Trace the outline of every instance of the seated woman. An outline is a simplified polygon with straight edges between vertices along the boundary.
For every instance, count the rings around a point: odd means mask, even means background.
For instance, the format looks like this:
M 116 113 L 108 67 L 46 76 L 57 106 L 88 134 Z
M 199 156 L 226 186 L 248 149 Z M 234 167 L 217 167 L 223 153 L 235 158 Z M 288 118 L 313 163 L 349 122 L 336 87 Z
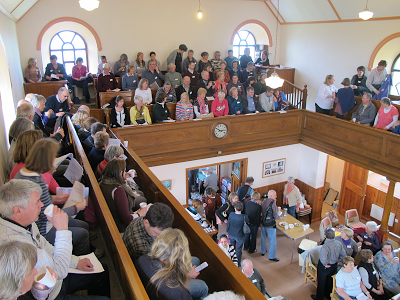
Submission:
M 340 270 L 336 275 L 336 283 L 337 291 L 340 300 L 349 299 L 357 299 L 359 295 L 364 293 L 369 299 L 373 299 L 361 280 L 361 277 L 358 271 L 355 267 L 354 262 L 354 258 L 347 256 L 342 260 L 343 266 Z
M 120 59 L 114 64 L 114 75 L 117 77 L 121 77 L 125 75 L 127 71 L 127 66 L 129 65 L 129 61 L 127 55 L 124 53 L 120 55 Z
M 224 73 L 220 72 L 217 73 L 218 78 L 215 82 L 214 88 L 215 92 L 214 94 L 214 98 L 216 98 L 218 97 L 218 93 L 222 91 L 226 94 L 227 94 L 227 84 L 225 81 L 225 77 Z
M 211 67 L 211 63 L 208 59 L 209 57 L 209 53 L 207 52 L 202 52 L 201 55 L 201 60 L 199 60 L 198 64 L 199 68 L 199 72 L 203 72 L 201 71 L 205 70 L 206 65 L 209 64 Z
M 395 124 L 398 120 L 399 116 L 399 112 L 395 106 L 391 105 L 391 101 L 388 97 L 384 97 L 379 101 L 381 102 L 381 106 L 375 118 L 375 119 L 373 127 L 378 129 L 387 130 L 393 130 Z
M 56 155 L 59 150 L 59 143 L 51 139 L 48 138 L 36 141 L 25 160 L 26 166 L 20 169 L 14 178 L 17 179 L 23 179 L 31 181 L 40 185 L 42 192 L 40 200 L 43 204 L 37 221 L 36 222 L 41 235 L 52 244 L 55 242 L 56 230 L 47 219 L 44 210 L 50 205 L 65 202 L 70 195 L 64 194 L 51 196 L 47 185 L 43 179 L 42 175 L 46 173 L 52 173 L 55 169 L 53 165 Z M 75 215 L 81 210 L 85 209 L 86 205 L 86 200 L 84 199 L 75 205 L 67 208 L 63 209 L 69 216 L 68 230 L 72 231 L 72 241 L 75 255 L 84 255 L 90 253 L 89 234 L 89 227 L 87 223 L 70 217 Z
M 152 96 L 151 90 L 148 85 L 149 83 L 147 79 L 143 78 L 142 78 L 139 83 L 138 89 L 135 90 L 135 96 L 141 96 L 144 104 L 147 105 L 152 104 L 153 101 Z
M 227 99 L 229 106 L 229 115 L 239 115 L 242 113 L 243 109 L 242 101 L 241 100 L 238 94 L 238 90 L 236 87 L 232 87 L 229 91 L 229 95 L 227 98 Z
M 136 266 L 139 275 L 150 299 L 174 300 L 178 299 L 183 300 L 189 300 L 193 299 L 189 291 L 190 279 L 199 274 L 194 272 L 194 265 L 192 268 L 192 258 L 189 249 L 189 244 L 187 238 L 180 229 L 166 228 L 161 233 L 155 240 L 149 254 L 139 257 Z M 200 285 L 207 288 L 205 283 L 200 280 L 195 280 L 202 284 Z M 192 292 L 200 292 L 193 289 L 191 289 Z
M 382 243 L 382 248 L 375 256 L 375 265 L 380 273 L 382 279 L 385 284 L 385 288 L 391 292 L 396 295 L 400 292 L 400 275 L 399 277 L 400 267 L 399 258 L 394 254 L 393 247 L 390 242 L 386 241 Z
M 187 94 L 186 92 L 181 94 L 181 99 L 176 105 L 176 120 L 179 121 L 188 120 L 192 120 L 194 115 L 193 112 L 193 106 L 190 102 L 188 92 Z
M 274 89 L 273 92 L 274 99 L 275 105 L 275 111 L 284 110 L 288 110 L 289 108 L 289 104 L 285 95 L 284 92 L 279 91 L 279 89 Z
M 39 68 L 37 66 L 37 62 L 36 58 L 30 58 L 28 61 L 28 65 L 25 69 L 24 74 L 25 81 L 28 83 L 34 83 L 41 82 L 42 78 L 41 72 Z
M 256 60 L 255 65 L 259 65 L 261 67 L 265 67 L 270 66 L 270 64 L 268 56 L 268 52 L 265 50 L 263 50 L 261 54 L 261 57 L 260 57 Z
M 144 197 L 138 197 L 126 183 L 124 177 L 126 165 L 125 160 L 115 159 L 111 159 L 105 168 L 100 182 L 100 186 L 109 208 L 118 228 L 119 232 L 122 234 L 133 219 L 142 216 L 146 215 L 147 208 L 140 209 L 140 202 L 147 202 Z
M 166 120 L 172 120 L 169 109 L 168 108 L 166 103 L 167 99 L 167 95 L 163 92 L 158 95 L 156 99 L 156 103 L 153 108 L 154 122 L 158 123 L 162 122 Z
M 239 97 L 244 97 L 246 94 L 243 84 L 239 81 L 239 76 L 237 73 L 233 73 L 231 77 L 231 81 L 229 82 L 227 86 L 227 90 L 228 92 L 230 91 L 232 87 L 236 87 L 238 90 Z
M 218 78 L 218 73 L 221 72 L 225 75 L 225 79 L 224 79 L 227 84 L 230 82 L 230 75 L 228 71 L 227 69 L 226 71 L 226 63 L 225 61 L 221 61 L 220 64 L 220 69 L 216 70 L 214 73 L 214 78 Z
M 88 83 L 92 83 L 93 82 L 93 78 L 91 74 L 87 72 L 86 66 L 83 65 L 83 58 L 79 57 L 76 60 L 76 64 L 72 69 L 72 74 L 73 84 L 83 89 L 83 95 L 86 99 L 86 103 L 90 103 L 90 94 L 88 88 Z
M 89 117 L 89 115 L 87 111 L 83 110 L 79 110 L 72 116 L 71 120 L 74 126 L 77 133 L 84 128 L 84 123 Z
M 204 67 L 205 69 L 209 74 L 209 79 L 210 81 L 214 81 L 214 76 L 211 63 L 207 63 Z
M 156 53 L 152 51 L 149 55 L 150 55 L 150 59 L 147 64 L 148 66 L 150 62 L 155 62 L 157 67 L 160 68 L 161 66 L 160 61 L 156 59 Z
M 233 74 L 237 74 L 240 82 L 241 82 L 241 78 L 240 77 L 241 73 L 240 69 L 240 65 L 238 60 L 233 60 L 232 65 L 232 69 L 228 72 L 231 74 L 229 74 L 232 79 Z
M 108 147 L 107 148 L 104 154 L 104 160 L 98 164 L 95 174 L 97 179 L 101 178 L 103 174 L 104 170 L 108 163 L 109 162 L 114 159 L 119 159 L 123 160 L 124 159 L 123 154 L 124 152 L 120 145 L 113 145 Z
M 335 240 L 340 241 L 342 245 L 344 250 L 345 250 L 347 256 L 355 257 L 358 251 L 358 247 L 356 242 L 353 240 L 354 231 L 348 228 L 343 228 L 341 235 L 335 237 Z
M 165 81 L 164 86 L 158 89 L 157 93 L 156 94 L 156 98 L 159 93 L 164 92 L 166 95 L 167 93 L 167 103 L 175 103 L 177 102 L 177 98 L 176 93 L 174 88 L 172 88 L 172 84 L 168 81 Z
M 238 266 L 238 262 L 235 249 L 233 246 L 228 243 L 228 239 L 226 234 L 222 234 L 220 237 L 220 243 L 218 244 L 221 249 L 232 261 L 236 266 Z
M 361 248 L 364 249 L 370 249 L 375 255 L 380 249 L 380 244 L 379 239 L 375 232 L 378 230 L 377 223 L 373 221 L 368 221 L 366 224 L 365 233 L 356 234 L 355 237 L 359 243 L 360 242 L 362 243 Z
M 122 78 L 122 89 L 123 91 L 136 90 L 138 86 L 139 81 L 137 76 L 135 73 L 135 69 L 133 65 L 128 65 L 127 68 L 127 72 Z
M 361 276 L 362 281 L 365 286 L 370 293 L 374 300 L 389 300 L 390 297 L 385 293 L 383 287 L 383 283 L 381 279 L 379 274 L 375 268 L 373 263 L 374 257 L 372 251 L 368 249 L 364 249 L 360 251 L 360 255 L 361 261 L 358 265 L 358 270 Z
M 56 55 L 52 55 L 51 54 L 50 59 L 51 62 L 47 64 L 45 71 L 44 77 L 45 77 L 47 81 L 67 80 L 67 75 L 63 64 L 57 63 L 57 57 Z
M 118 127 L 122 127 L 126 125 L 130 125 L 131 123 L 130 116 L 126 107 L 124 104 L 124 99 L 122 96 L 118 95 L 115 100 L 115 105 L 111 110 L 110 115 L 111 127 L 115 128 Z
M 148 108 L 144 105 L 142 96 L 135 95 L 134 100 L 135 106 L 133 106 L 130 110 L 130 115 L 131 123 L 135 125 L 142 124 L 152 124 L 152 121 L 149 112 Z
M 133 67 L 134 65 L 135 71 L 137 76 L 141 76 L 142 73 L 145 69 L 146 71 L 146 64 L 144 60 L 143 59 L 143 54 L 142 52 L 138 52 L 137 54 L 137 58 L 133 63 Z
M 207 91 L 207 90 L 203 88 L 199 88 L 197 92 L 197 98 L 195 99 L 193 103 L 194 113 L 195 114 L 197 118 L 209 114 L 209 110 L 206 97 Z
M 351 83 L 349 78 L 344 78 L 344 79 L 341 84 L 345 87 L 338 90 L 335 100 L 334 100 L 337 104 L 335 110 L 337 119 L 338 118 L 343 119 L 344 115 L 355 106 L 355 102 L 353 89 L 350 88 Z
M 215 98 L 212 104 L 211 112 L 214 114 L 214 117 L 224 116 L 229 115 L 229 106 L 228 102 L 225 98 L 225 92 L 221 91 L 218 94 L 218 98 Z
M 33 119 L 33 124 L 34 122 L 36 128 L 41 129 L 45 137 L 50 137 L 50 132 L 46 129 L 45 125 L 46 125 L 50 117 L 50 115 L 54 113 L 55 112 L 51 109 L 50 109 L 44 113 L 46 98 L 41 95 L 35 94 L 34 93 L 31 97 L 30 102 L 32 105 L 34 109 L 35 113 Z M 60 134 L 60 141 L 61 139 L 62 138 Z

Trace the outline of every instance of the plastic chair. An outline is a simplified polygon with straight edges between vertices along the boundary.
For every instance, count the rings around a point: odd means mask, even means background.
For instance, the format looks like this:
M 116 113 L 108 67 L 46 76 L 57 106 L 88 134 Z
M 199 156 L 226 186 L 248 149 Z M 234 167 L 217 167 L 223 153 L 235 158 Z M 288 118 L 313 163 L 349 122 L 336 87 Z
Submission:
M 319 229 L 320 230 L 320 234 L 321 242 L 325 239 L 325 235 L 324 233 L 326 228 L 332 228 L 332 224 L 329 218 L 325 218 L 321 221 Z
M 346 226 L 348 226 L 354 229 L 359 228 L 364 228 L 366 227 L 365 224 L 364 224 L 359 221 L 359 217 L 358 212 L 356 209 L 350 209 L 352 210 L 347 210 L 345 214 L 345 222 Z

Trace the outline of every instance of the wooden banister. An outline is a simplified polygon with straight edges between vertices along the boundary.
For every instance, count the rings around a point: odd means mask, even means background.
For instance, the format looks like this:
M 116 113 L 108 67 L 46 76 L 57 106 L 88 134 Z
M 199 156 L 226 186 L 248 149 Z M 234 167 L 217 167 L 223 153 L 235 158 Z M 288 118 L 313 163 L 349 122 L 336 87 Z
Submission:
M 287 98 L 287 99 L 291 105 L 292 106 L 298 109 L 306 109 L 307 93 L 307 85 L 305 85 L 303 89 L 300 88 L 296 86 L 292 83 L 284 79 L 284 83 L 281 89 L 280 90 L 284 92 Z
M 103 236 L 108 249 L 109 254 L 112 258 L 115 270 L 119 278 L 126 299 L 144 300 L 148 300 L 149 298 L 126 248 L 113 218 L 100 188 L 77 135 L 70 118 L 67 118 L 70 140 L 74 148 L 76 158 L 83 167 L 85 180 L 89 188 L 89 193 L 95 207 L 97 217 L 99 221 Z

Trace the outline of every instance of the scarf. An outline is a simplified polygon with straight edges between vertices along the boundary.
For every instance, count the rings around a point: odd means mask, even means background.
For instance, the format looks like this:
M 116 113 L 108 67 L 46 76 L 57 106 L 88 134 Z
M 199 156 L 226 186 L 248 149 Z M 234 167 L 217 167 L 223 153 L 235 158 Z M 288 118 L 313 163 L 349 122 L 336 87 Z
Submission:
M 129 206 L 129 213 L 133 215 L 133 212 L 137 210 L 136 206 L 139 207 L 139 203 L 135 204 L 135 196 L 131 188 L 129 188 L 127 184 L 125 182 L 115 178 L 106 176 L 103 176 L 100 183 L 103 183 L 107 185 L 116 185 L 122 187 L 125 191 L 127 195 Z
M 206 114 L 205 107 L 206 103 L 205 105 L 205 100 L 204 98 L 202 102 L 199 97 L 198 99 L 197 97 L 197 100 L 199 104 L 200 115 L 201 114 Z
M 35 114 L 36 112 L 39 116 L 43 125 L 45 126 L 45 125 L 42 114 L 35 106 L 34 108 Z

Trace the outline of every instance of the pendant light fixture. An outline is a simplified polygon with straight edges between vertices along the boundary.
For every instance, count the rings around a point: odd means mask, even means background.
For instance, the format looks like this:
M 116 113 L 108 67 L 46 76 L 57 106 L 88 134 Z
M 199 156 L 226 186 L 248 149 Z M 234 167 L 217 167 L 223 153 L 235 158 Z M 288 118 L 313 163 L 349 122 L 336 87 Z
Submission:
M 274 71 L 271 75 L 271 76 L 265 79 L 265 84 L 273 89 L 275 89 L 283 86 L 284 80 L 280 78 L 278 74 L 277 75 L 276 70 L 274 70 Z M 278 22 L 279 14 L 279 0 L 278 0 L 277 17 L 276 37 L 275 49 L 275 53 L 274 58 L 276 64 L 277 41 L 278 37 L 278 30 L 279 20 Z
M 363 11 L 359 13 L 359 18 L 364 19 L 362 20 L 367 20 L 373 17 L 374 13 L 369 10 L 368 7 L 368 0 L 367 0 L 366 7 Z
M 91 11 L 99 7 L 99 0 L 79 0 L 80 7 L 88 11 Z
M 199 1 L 199 9 L 197 13 L 198 20 L 199 18 L 200 20 L 203 16 L 203 14 L 200 8 L 200 0 Z

